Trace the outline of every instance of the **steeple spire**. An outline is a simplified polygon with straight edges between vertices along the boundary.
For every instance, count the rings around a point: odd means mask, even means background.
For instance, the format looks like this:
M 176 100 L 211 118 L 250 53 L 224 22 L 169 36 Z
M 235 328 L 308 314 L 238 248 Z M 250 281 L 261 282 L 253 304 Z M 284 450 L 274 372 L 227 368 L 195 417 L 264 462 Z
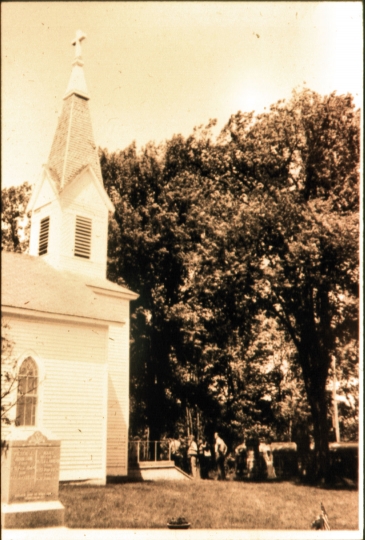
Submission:
M 90 115 L 88 107 L 89 94 L 84 76 L 81 43 L 87 36 L 79 29 L 72 43 L 75 48 L 75 57 L 73 62 L 71 75 L 64 99 L 63 109 L 58 124 L 47 164 L 49 170 L 56 185 L 60 191 L 73 180 L 78 173 L 87 165 L 91 165 L 98 179 L 102 182 L 99 158 L 93 135 Z
M 83 68 L 84 63 L 82 59 L 82 55 L 81 42 L 87 37 L 81 30 L 77 30 L 75 38 L 72 42 L 72 45 L 75 46 L 75 58 L 72 65 L 73 66 L 69 82 L 64 99 L 66 99 L 70 94 L 74 93 L 86 99 L 89 99 L 89 95 L 85 79 Z

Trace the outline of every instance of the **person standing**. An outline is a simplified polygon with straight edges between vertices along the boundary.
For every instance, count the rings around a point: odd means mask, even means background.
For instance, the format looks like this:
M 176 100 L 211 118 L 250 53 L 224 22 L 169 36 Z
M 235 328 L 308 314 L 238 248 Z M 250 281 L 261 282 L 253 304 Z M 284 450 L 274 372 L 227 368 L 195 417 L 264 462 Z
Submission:
M 181 460 L 181 441 L 177 438 L 173 438 L 175 439 L 170 439 L 170 451 L 171 457 L 174 462 L 175 466 L 181 468 L 182 465 Z
M 210 448 L 205 438 L 199 441 L 199 448 L 198 446 L 199 455 L 200 473 L 201 479 L 208 479 L 211 457 L 211 453 Z
M 195 436 L 191 435 L 189 439 L 188 454 L 188 455 L 190 462 L 191 474 L 195 480 L 197 477 L 197 463 L 198 449 L 197 444 L 195 440 Z
M 235 472 L 236 478 L 243 478 L 244 475 L 246 471 L 247 457 L 247 448 L 244 439 L 240 445 L 236 447 L 235 452 Z
M 259 446 L 259 451 L 265 463 L 266 467 L 265 474 L 268 480 L 269 479 L 275 479 L 276 475 L 273 463 L 273 455 L 271 449 L 271 445 L 266 442 L 261 442 Z
M 247 439 L 247 478 L 251 480 L 255 480 L 259 478 L 260 466 L 259 439 L 255 436 L 253 436 Z
M 218 479 L 225 480 L 225 457 L 227 453 L 227 447 L 225 443 L 218 433 L 214 433 L 215 445 L 215 455 L 218 471 Z

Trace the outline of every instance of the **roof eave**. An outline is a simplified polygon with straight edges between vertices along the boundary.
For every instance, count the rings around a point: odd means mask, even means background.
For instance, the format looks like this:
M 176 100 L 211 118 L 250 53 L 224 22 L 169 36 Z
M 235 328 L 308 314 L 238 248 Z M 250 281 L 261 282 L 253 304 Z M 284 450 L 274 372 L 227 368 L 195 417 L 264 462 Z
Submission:
M 9 314 L 11 315 L 30 318 L 39 318 L 49 320 L 56 320 L 64 322 L 72 322 L 81 324 L 106 326 L 113 325 L 113 326 L 117 325 L 124 326 L 126 322 L 125 320 L 118 320 L 120 321 L 105 319 L 93 318 L 61 313 L 50 312 L 28 308 L 6 305 L 2 305 L 2 311 L 3 315 Z
M 83 92 L 79 90 L 71 90 L 67 92 L 63 98 L 63 100 L 65 100 L 69 97 L 74 94 L 84 99 L 89 100 L 90 98 L 90 96 L 85 92 Z
M 116 298 L 125 299 L 131 301 L 135 300 L 139 298 L 139 294 L 124 288 L 119 291 L 98 286 L 91 284 L 86 283 L 86 285 L 92 289 L 96 293 L 104 296 L 108 296 Z

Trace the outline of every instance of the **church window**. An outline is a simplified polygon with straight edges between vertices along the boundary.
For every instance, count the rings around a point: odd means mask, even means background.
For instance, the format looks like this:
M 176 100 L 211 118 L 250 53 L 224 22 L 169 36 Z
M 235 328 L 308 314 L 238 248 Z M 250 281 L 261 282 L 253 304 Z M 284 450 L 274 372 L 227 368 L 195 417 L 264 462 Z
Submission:
M 92 223 L 91 219 L 79 216 L 76 216 L 76 221 L 75 244 L 75 249 L 74 254 L 78 257 L 89 259 L 91 254 L 91 241 Z
M 36 422 L 37 391 L 38 381 L 38 372 L 36 362 L 31 358 L 29 357 L 24 360 L 19 369 L 18 382 L 16 420 L 16 425 L 21 426 L 34 426 Z
M 49 228 L 50 223 L 50 219 L 51 218 L 47 217 L 43 219 L 42 219 L 40 223 L 39 247 L 39 255 L 41 255 L 46 254 L 48 250 Z

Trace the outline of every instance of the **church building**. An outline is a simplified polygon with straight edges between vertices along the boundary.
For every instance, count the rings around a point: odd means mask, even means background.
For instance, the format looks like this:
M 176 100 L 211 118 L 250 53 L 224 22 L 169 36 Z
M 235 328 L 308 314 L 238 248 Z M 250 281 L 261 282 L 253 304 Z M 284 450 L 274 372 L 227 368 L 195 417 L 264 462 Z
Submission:
M 108 227 L 108 218 L 115 208 L 104 189 L 97 149 L 94 141 L 89 108 L 89 95 L 84 76 L 81 43 L 85 36 L 79 30 L 74 41 L 75 57 L 60 116 L 48 159 L 39 181 L 34 188 L 27 210 L 31 213 L 31 225 L 29 255 L 2 252 L 2 318 L 7 327 L 19 380 L 12 397 L 16 404 L 8 412 L 16 427 L 33 432 L 38 429 L 50 431 L 61 443 L 60 481 L 86 480 L 105 484 L 106 476 L 127 476 L 129 405 L 129 334 L 130 302 L 138 297 L 135 293 L 106 279 Z

